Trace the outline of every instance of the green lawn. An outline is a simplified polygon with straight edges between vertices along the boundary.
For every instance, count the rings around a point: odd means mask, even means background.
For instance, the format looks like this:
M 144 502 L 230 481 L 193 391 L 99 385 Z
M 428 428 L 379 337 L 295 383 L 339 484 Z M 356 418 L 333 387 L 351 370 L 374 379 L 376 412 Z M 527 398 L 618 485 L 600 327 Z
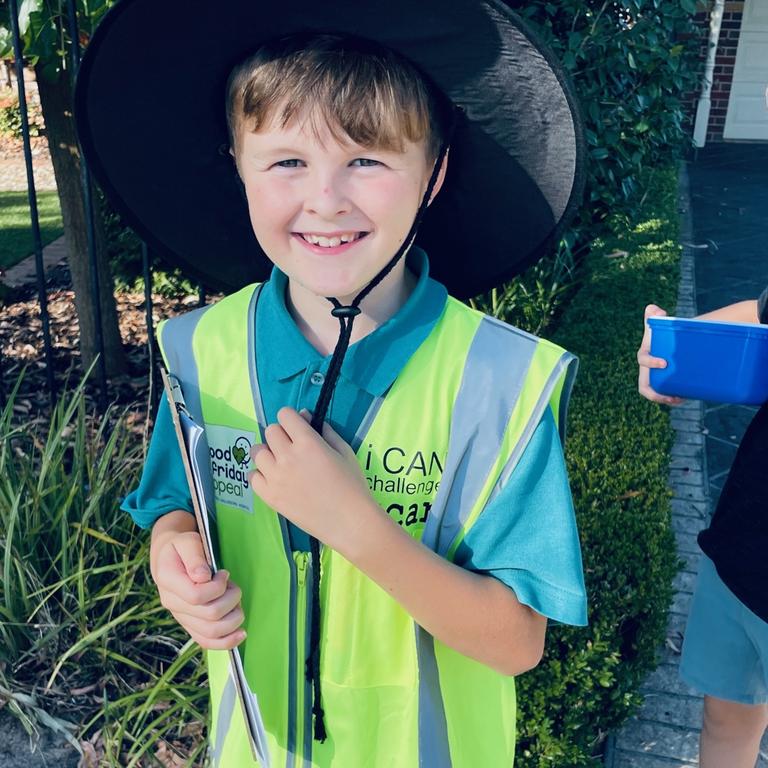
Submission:
M 34 248 L 27 194 L 27 191 L 0 191 L 0 269 L 7 269 L 33 253 Z M 58 196 L 55 190 L 37 192 L 38 207 L 42 244 L 46 245 L 60 236 L 63 231 Z

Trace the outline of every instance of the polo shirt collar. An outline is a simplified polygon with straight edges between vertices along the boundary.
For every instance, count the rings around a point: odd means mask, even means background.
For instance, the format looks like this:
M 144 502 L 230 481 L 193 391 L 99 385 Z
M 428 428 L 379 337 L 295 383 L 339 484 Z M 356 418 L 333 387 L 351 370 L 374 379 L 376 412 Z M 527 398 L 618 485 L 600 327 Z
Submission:
M 446 287 L 429 277 L 429 266 L 426 253 L 414 245 L 408 253 L 408 268 L 417 276 L 417 283 L 405 304 L 387 321 L 365 337 L 349 346 L 340 375 L 374 396 L 382 396 L 392 384 L 406 363 L 429 334 L 443 311 L 447 295 Z M 324 358 L 303 336 L 287 308 L 285 299 L 288 285 L 288 277 L 274 266 L 270 279 L 265 283 L 258 303 L 257 322 L 257 339 L 266 341 L 273 353 L 264 357 L 269 361 L 269 371 L 260 371 L 278 380 L 285 380 L 305 371 L 310 366 L 325 373 L 332 355 Z

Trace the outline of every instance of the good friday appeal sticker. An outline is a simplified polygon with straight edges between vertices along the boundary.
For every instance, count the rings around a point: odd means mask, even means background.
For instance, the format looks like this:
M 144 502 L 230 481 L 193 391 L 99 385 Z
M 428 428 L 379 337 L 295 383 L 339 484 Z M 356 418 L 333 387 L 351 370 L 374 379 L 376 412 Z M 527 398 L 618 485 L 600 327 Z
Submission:
M 251 513 L 253 509 L 253 493 L 248 480 L 248 474 L 253 468 L 250 450 L 256 441 L 254 433 L 217 425 L 206 425 L 206 432 L 209 451 L 211 475 L 215 501 Z

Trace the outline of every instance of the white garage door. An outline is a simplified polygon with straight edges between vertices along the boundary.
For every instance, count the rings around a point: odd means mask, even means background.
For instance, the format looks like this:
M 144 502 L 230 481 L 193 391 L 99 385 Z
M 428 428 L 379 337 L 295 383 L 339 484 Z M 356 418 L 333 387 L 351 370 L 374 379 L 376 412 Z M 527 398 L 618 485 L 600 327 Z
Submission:
M 768 140 L 768 0 L 746 0 L 744 10 L 724 131 L 724 139 L 739 139 Z

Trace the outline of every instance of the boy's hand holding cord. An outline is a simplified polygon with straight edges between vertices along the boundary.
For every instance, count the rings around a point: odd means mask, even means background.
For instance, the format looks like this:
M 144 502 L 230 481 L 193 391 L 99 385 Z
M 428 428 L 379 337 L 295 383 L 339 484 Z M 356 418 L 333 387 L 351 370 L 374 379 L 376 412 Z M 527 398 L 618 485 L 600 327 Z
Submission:
M 422 627 L 451 647 L 506 674 L 514 675 L 536 666 L 543 652 L 546 618 L 518 602 L 513 592 L 495 579 L 460 568 L 424 547 L 394 522 L 373 500 L 352 450 L 326 422 L 322 438 L 310 428 L 308 421 L 290 407 L 279 410 L 278 423 L 268 426 L 265 432 L 267 443 L 252 448 L 256 469 L 250 482 L 255 492 L 271 507 L 328 546 L 333 548 L 391 594 Z

